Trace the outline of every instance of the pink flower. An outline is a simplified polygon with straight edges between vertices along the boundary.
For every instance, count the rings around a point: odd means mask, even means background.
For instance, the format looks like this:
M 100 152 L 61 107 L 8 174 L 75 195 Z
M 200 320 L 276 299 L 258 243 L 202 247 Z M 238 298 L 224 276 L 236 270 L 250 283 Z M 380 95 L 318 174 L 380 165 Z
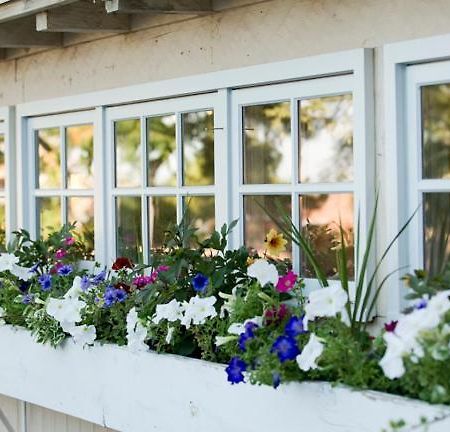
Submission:
M 276 286 L 277 291 L 281 293 L 289 292 L 294 286 L 297 280 L 297 274 L 291 271 L 289 271 L 285 276 L 279 277 L 278 282 Z
M 65 240 L 65 244 L 68 246 L 70 246 L 74 244 L 75 243 L 75 239 L 72 237 L 67 237 Z
M 289 310 L 285 304 L 281 304 L 278 309 L 273 308 L 266 310 L 264 315 L 266 319 L 268 324 L 276 323 L 281 321 L 289 314 Z
M 157 273 L 161 272 L 165 272 L 169 270 L 170 267 L 166 265 L 161 265 L 157 267 L 156 271 Z
M 133 283 L 136 287 L 141 288 L 142 288 L 149 284 L 154 283 L 155 279 L 154 279 L 153 275 L 149 276 L 139 276 L 133 279 Z
M 60 249 L 56 251 L 55 256 L 56 259 L 59 260 L 63 259 L 67 254 L 67 253 L 64 249 Z

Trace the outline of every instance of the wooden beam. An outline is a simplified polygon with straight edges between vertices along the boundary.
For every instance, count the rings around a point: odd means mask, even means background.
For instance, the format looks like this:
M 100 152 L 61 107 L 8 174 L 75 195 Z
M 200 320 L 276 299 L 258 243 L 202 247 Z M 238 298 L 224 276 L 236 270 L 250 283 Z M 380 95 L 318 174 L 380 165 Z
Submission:
M 31 16 L 16 21 L 3 23 L 0 24 L 0 48 L 17 48 L 40 47 L 49 47 L 62 46 L 62 34 L 42 33 L 37 32 L 35 28 L 35 18 Z
M 121 13 L 136 14 L 140 13 L 163 14 L 209 14 L 213 12 L 212 4 L 212 0 L 106 0 L 105 5 L 108 13 L 112 13 L 116 12 Z
M 32 15 L 42 11 L 76 2 L 78 0 L 12 0 L 0 5 L 0 22 L 4 22 Z
M 4 60 L 6 57 L 6 49 L 2 48 L 0 48 L 0 60 Z
M 95 3 L 91 0 L 83 0 L 83 1 L 36 14 L 36 29 L 40 32 L 70 32 L 74 33 L 97 32 L 121 32 L 130 30 L 130 23 L 129 16 L 122 14 L 106 14 L 102 0 Z

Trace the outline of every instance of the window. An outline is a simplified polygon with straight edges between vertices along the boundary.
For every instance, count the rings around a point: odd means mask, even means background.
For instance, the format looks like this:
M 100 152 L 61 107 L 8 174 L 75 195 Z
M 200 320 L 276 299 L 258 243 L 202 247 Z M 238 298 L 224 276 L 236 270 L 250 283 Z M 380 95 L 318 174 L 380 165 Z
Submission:
M 30 179 L 33 192 L 34 224 L 36 234 L 45 237 L 51 230 L 58 229 L 65 223 L 76 223 L 75 233 L 87 246 L 87 257 L 94 257 L 95 252 L 94 241 L 94 185 L 95 181 L 94 164 L 94 140 L 92 115 L 88 112 L 74 114 L 48 117 L 34 118 L 30 120 L 30 130 L 33 147 L 32 175 Z
M 413 265 L 417 267 L 423 267 L 432 274 L 438 274 L 449 261 L 450 254 L 450 98 L 450 62 L 438 63 L 407 67 L 407 132 L 407 145 L 409 196 L 409 213 L 419 207 L 419 216 L 414 219 L 410 237 Z
M 277 214 L 280 207 L 291 216 L 293 221 L 310 240 L 329 278 L 335 278 L 337 272 L 334 248 L 338 242 L 339 222 L 344 227 L 347 243 L 352 250 L 354 238 L 354 177 L 352 76 L 341 76 L 300 82 L 238 90 L 233 93 L 233 116 L 237 126 L 234 131 L 239 146 L 235 148 L 234 167 L 241 167 L 240 173 L 233 172 L 234 188 L 235 216 L 242 220 L 241 237 L 246 245 L 255 248 L 260 254 L 264 254 L 264 239 L 267 232 L 276 226 L 263 208 L 267 209 L 269 213 Z M 289 244 L 283 257 L 293 259 L 294 264 L 304 277 L 313 278 L 314 274 L 296 246 Z M 350 253 L 348 268 L 350 274 L 354 273 L 354 254 Z
M 137 262 L 148 262 L 150 251 L 162 247 L 168 226 L 181 220 L 183 216 L 198 229 L 197 234 L 201 240 L 215 229 L 216 201 L 217 194 L 215 164 L 215 114 L 216 94 L 174 99 L 111 108 L 107 110 L 109 153 L 111 159 L 112 175 L 109 179 L 110 213 L 112 217 L 112 230 L 115 234 L 114 250 L 117 256 L 126 256 Z
M 6 157 L 5 159 L 6 151 L 6 132 L 7 125 L 5 119 L 1 118 L 0 121 L 0 249 L 4 249 L 6 245 L 6 162 Z

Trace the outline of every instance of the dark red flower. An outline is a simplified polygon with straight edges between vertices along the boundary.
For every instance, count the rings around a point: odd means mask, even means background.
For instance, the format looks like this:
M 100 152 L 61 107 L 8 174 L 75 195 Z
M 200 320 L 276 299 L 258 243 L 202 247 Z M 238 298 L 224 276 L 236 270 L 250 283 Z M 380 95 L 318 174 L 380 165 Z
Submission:
M 131 286 L 122 282 L 118 282 L 115 286 L 116 289 L 120 289 L 128 293 L 132 292 L 131 291 Z
M 389 323 L 385 323 L 384 326 L 386 332 L 394 332 L 398 323 L 398 321 L 392 321 Z
M 112 269 L 118 271 L 116 270 L 120 270 L 124 268 L 131 268 L 133 267 L 133 263 L 132 262 L 129 258 L 125 257 L 118 257 L 112 266 Z
M 282 321 L 289 313 L 289 310 L 285 304 L 281 304 L 278 309 L 272 308 L 265 311 L 265 317 L 268 325 Z
M 64 266 L 65 265 L 61 262 L 57 262 L 50 270 L 50 274 L 56 274 L 60 268 Z

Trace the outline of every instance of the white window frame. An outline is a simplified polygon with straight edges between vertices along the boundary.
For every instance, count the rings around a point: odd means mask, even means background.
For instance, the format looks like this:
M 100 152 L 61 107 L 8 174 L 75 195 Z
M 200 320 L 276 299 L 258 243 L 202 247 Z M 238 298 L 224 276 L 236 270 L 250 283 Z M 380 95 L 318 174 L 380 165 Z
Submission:
M 409 122 L 413 119 L 407 119 L 408 94 L 407 83 L 408 67 L 412 65 L 425 64 L 431 64 L 450 59 L 450 34 L 446 35 L 390 44 L 384 47 L 383 63 L 385 136 L 384 141 L 385 172 L 380 175 L 384 206 L 386 213 L 381 223 L 385 229 L 380 230 L 381 237 L 378 242 L 382 248 L 398 233 L 400 229 L 414 211 L 413 206 L 418 203 L 418 199 L 412 199 L 412 194 L 409 182 L 414 181 L 417 187 L 417 176 L 413 179 L 408 178 L 408 163 L 416 164 L 417 156 L 413 161 L 404 156 L 408 154 L 408 145 L 416 146 L 418 136 L 414 136 L 415 143 L 411 144 L 411 131 L 408 135 Z M 403 235 L 393 247 L 389 256 L 389 270 L 402 269 L 401 274 L 420 265 L 419 243 L 410 239 L 421 236 L 419 214 L 409 227 L 409 235 Z M 397 276 L 389 281 L 380 298 L 380 307 L 388 318 L 395 318 L 407 304 L 404 299 L 406 288 Z M 417 124 L 413 127 L 417 132 Z M 413 153 L 417 154 L 417 146 Z
M 104 151 L 111 141 L 107 139 L 108 129 L 106 118 L 106 111 L 115 106 L 209 93 L 217 93 L 218 103 L 215 113 L 215 123 L 219 128 L 215 136 L 215 158 L 220 162 L 215 171 L 216 188 L 222 191 L 226 199 L 222 200 L 220 213 L 216 215 L 216 226 L 223 222 L 230 222 L 234 217 L 229 200 L 232 195 L 232 157 L 231 152 L 237 144 L 233 135 L 232 106 L 231 100 L 233 90 L 249 87 L 312 79 L 331 76 L 353 74 L 354 134 L 354 151 L 355 169 L 363 173 L 355 184 L 355 196 L 359 197 L 359 209 L 361 233 L 366 233 L 373 205 L 374 191 L 374 110 L 373 49 L 358 49 L 352 50 L 205 74 L 156 82 L 56 99 L 25 103 L 17 106 L 17 133 L 19 145 L 18 159 L 22 162 L 28 150 L 27 121 L 30 117 L 86 110 L 95 110 L 94 126 L 96 146 L 96 175 L 106 179 L 105 174 L 113 169 Z M 110 263 L 112 249 L 106 240 L 110 235 L 107 218 L 108 196 L 104 180 L 95 195 L 99 213 L 96 207 L 96 224 L 103 224 L 95 230 L 101 241 L 95 249 L 104 251 L 96 257 L 102 264 Z M 26 227 L 31 223 L 28 216 L 27 189 L 22 177 L 27 167 L 22 164 L 19 174 L 19 225 Z M 234 235 L 229 247 L 238 247 L 237 239 Z M 361 250 L 364 250 L 365 239 L 361 238 Z

